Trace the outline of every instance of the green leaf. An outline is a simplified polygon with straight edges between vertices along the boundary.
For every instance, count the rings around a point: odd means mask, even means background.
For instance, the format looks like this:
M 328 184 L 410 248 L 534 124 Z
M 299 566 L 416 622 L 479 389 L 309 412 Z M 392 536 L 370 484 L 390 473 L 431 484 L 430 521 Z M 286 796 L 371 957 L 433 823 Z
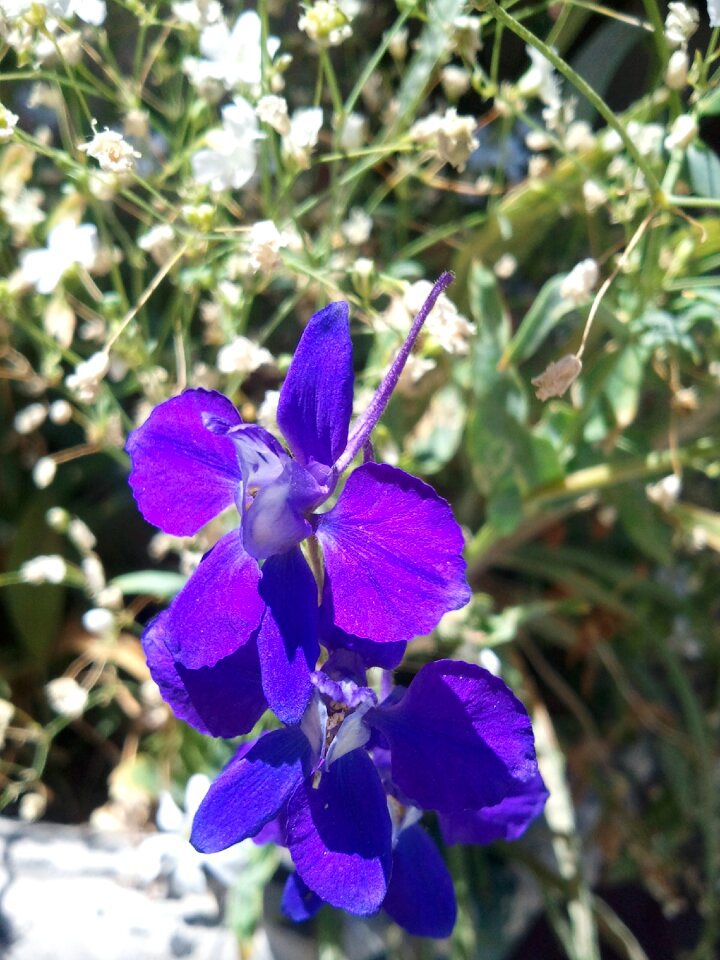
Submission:
M 605 397 L 613 412 L 617 425 L 623 429 L 630 425 L 635 420 L 640 400 L 645 362 L 645 352 L 633 345 L 628 345 L 617 356 L 614 368 L 606 382 L 605 391 Z
M 184 575 L 172 571 L 143 570 L 118 576 L 111 581 L 111 585 L 120 589 L 124 595 L 148 595 L 164 599 L 169 599 L 176 595 L 185 584 L 187 579 Z
M 715 153 L 699 140 L 687 148 L 686 159 L 689 177 L 693 190 L 698 196 L 703 197 L 717 198 L 720 194 L 720 160 Z
M 538 348 L 555 326 L 570 313 L 574 310 L 573 305 L 561 297 L 559 290 L 566 275 L 559 275 L 552 278 L 544 284 L 535 300 L 529 309 L 512 339 L 503 353 L 499 368 L 504 369 L 513 364 L 521 363 L 536 352 Z
M 418 422 L 408 438 L 408 449 L 421 473 L 430 474 L 438 472 L 454 455 L 459 447 L 465 422 L 466 412 L 461 393 L 454 385 L 448 385 L 433 395 L 428 408 Z

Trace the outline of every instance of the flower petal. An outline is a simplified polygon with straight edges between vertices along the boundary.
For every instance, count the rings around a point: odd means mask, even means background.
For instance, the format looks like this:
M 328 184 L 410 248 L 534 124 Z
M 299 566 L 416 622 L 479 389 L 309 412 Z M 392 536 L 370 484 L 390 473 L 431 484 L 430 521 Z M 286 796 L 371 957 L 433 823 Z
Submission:
M 352 344 L 350 339 L 348 306 L 344 301 L 330 304 L 312 317 L 302 335 L 281 391 L 276 420 L 295 457 L 303 464 L 313 460 L 331 466 L 345 447 L 352 408 L 353 391 Z
M 470 598 L 462 555 L 463 536 L 447 502 L 438 496 L 428 485 L 398 469 L 387 465 L 368 463 L 359 467 L 350 475 L 335 507 L 319 517 L 317 535 L 322 545 L 336 625 L 348 634 L 378 642 L 395 642 L 410 639 L 433 629 L 445 612 L 463 607 Z
M 541 813 L 549 794 L 539 773 L 527 783 L 513 786 L 513 791 L 496 805 L 475 811 L 462 811 L 438 815 L 443 837 L 448 844 L 464 843 L 487 844 L 499 839 L 509 841 L 518 839 Z
M 306 885 L 324 901 L 358 915 L 368 915 L 378 910 L 386 894 L 391 865 L 391 823 L 384 792 L 371 760 L 361 749 L 344 756 L 324 772 L 316 789 L 309 780 L 291 798 L 288 810 L 288 846 L 299 875 Z
M 139 508 L 146 520 L 167 533 L 178 536 L 191 536 L 216 515 L 233 503 L 241 476 L 234 446 L 231 440 L 211 433 L 204 425 L 204 417 L 217 417 L 236 425 L 242 420 L 230 401 L 219 393 L 194 388 L 157 406 L 142 426 L 131 433 L 126 446 L 132 465 L 129 481 Z
M 456 921 L 457 909 L 452 879 L 436 846 L 420 826 L 414 825 L 400 831 L 394 851 L 392 872 L 387 894 L 383 907 L 392 919 L 412 935 L 437 938 L 449 937 Z
M 217 737 L 230 738 L 248 733 L 267 708 L 261 682 L 260 667 L 256 642 L 250 641 L 211 667 L 189 670 L 175 660 L 169 650 L 166 636 L 169 611 L 164 611 L 153 620 L 143 634 L 142 643 L 152 677 L 159 687 L 164 700 L 168 703 L 176 716 L 205 734 Z
M 243 538 L 246 549 L 254 557 L 262 559 L 287 551 L 311 534 L 312 527 L 304 515 L 305 511 L 323 500 L 323 494 L 317 482 L 306 469 L 288 458 L 281 475 L 259 491 L 244 515 L 243 524 Z
M 314 917 L 323 905 L 323 900 L 319 897 L 305 885 L 297 873 L 292 873 L 287 879 L 283 892 L 281 902 L 281 912 L 294 922 L 304 922 Z
M 399 702 L 370 709 L 364 719 L 384 735 L 391 748 L 392 780 L 418 807 L 446 812 L 480 809 L 498 804 L 522 784 L 528 783 L 538 772 L 530 719 L 524 707 L 504 682 L 479 666 L 456 661 L 442 660 L 424 666 L 413 680 L 406 694 Z
M 190 841 L 197 850 L 204 853 L 217 852 L 256 834 L 272 819 L 309 772 L 312 752 L 309 742 L 299 728 L 286 728 L 265 734 L 246 752 L 242 750 L 233 758 L 210 788 L 195 817 Z
M 320 650 L 317 638 L 318 605 L 315 579 L 300 549 L 296 547 L 284 554 L 271 557 L 264 564 L 259 588 L 260 594 L 267 606 L 261 625 L 258 638 L 263 687 L 270 707 L 284 723 L 296 723 L 300 721 L 312 695 L 311 671 L 315 669 Z
M 225 535 L 203 559 L 185 586 L 171 604 L 164 626 L 164 637 L 171 655 L 184 666 L 193 670 L 213 665 L 233 653 L 248 640 L 259 624 L 264 608 L 264 603 L 258 592 L 259 570 L 257 562 L 243 550 L 239 531 L 235 530 Z

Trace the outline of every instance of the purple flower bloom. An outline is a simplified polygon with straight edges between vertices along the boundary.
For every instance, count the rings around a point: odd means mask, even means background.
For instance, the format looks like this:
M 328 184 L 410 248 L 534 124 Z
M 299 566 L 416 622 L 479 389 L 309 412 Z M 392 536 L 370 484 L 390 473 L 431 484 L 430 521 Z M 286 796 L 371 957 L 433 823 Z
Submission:
M 201 853 L 219 851 L 249 837 L 270 835 L 287 845 L 297 871 L 285 889 L 284 908 L 293 919 L 307 919 L 325 902 L 363 916 L 384 909 L 397 922 L 416 935 L 443 937 L 452 932 L 456 910 L 452 882 L 439 853 L 417 823 L 424 809 L 438 811 L 445 836 L 486 842 L 497 837 L 517 837 L 542 810 L 547 794 L 537 767 L 529 716 L 504 682 L 478 666 L 447 660 L 423 666 L 406 691 L 397 687 L 378 706 L 376 694 L 367 687 L 361 657 L 349 651 L 335 652 L 320 671 L 313 674 L 314 696 L 300 724 L 267 733 L 249 747 L 245 744 L 211 787 L 195 817 L 191 842 Z M 176 684 L 175 700 L 182 700 L 183 683 Z
M 193 389 L 158 406 L 128 441 L 133 492 L 145 518 L 169 534 L 189 537 L 225 508 L 236 504 L 241 524 L 216 543 L 166 612 L 145 631 L 144 646 L 154 652 L 156 678 L 162 689 L 177 672 L 190 689 L 183 711 L 203 720 L 208 732 L 218 732 L 211 690 L 215 682 L 234 688 L 233 676 L 249 669 L 235 692 L 241 726 L 250 730 L 260 704 L 258 689 L 283 722 L 299 722 L 312 696 L 311 674 L 319 657 L 318 630 L 328 647 L 343 645 L 350 636 L 366 662 L 390 667 L 400 661 L 406 641 L 433 628 L 445 612 L 462 607 L 470 599 L 462 556 L 463 537 L 448 504 L 423 482 L 394 467 L 367 462 L 353 470 L 332 509 L 316 513 L 334 492 L 340 476 L 367 444 L 428 313 L 452 277 L 444 273 L 415 320 L 408 337 L 366 411 L 350 431 L 353 390 L 352 352 L 347 304 L 334 303 L 314 315 L 303 334 L 281 392 L 277 417 L 290 451 L 259 425 L 244 423 L 229 400 L 216 392 Z M 318 609 L 318 583 L 299 544 L 309 539 L 312 553 L 322 551 L 322 613 Z

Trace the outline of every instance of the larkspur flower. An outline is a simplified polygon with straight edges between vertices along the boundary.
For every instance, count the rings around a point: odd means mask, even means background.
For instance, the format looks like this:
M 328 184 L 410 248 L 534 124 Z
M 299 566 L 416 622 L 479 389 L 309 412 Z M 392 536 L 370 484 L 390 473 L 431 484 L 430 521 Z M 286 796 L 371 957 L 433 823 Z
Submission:
M 320 618 L 334 625 L 321 637 L 325 646 L 346 646 L 352 641 L 367 663 L 393 668 L 401 659 L 407 640 L 432 630 L 446 611 L 463 607 L 470 597 L 462 555 L 463 537 L 448 504 L 423 482 L 394 467 L 367 461 L 350 474 L 335 504 L 325 512 L 316 512 L 334 494 L 340 477 L 369 443 L 371 432 L 383 412 L 422 325 L 451 275 L 442 275 L 412 325 L 410 333 L 365 412 L 350 430 L 353 395 L 352 348 L 347 304 L 335 302 L 314 315 L 303 334 L 280 394 L 277 418 L 289 450 L 259 424 L 244 423 L 230 401 L 219 393 L 194 388 L 160 405 L 129 438 L 127 448 L 132 464 L 130 483 L 141 511 L 148 521 L 173 536 L 191 536 L 221 511 L 235 503 L 241 518 L 239 527 L 226 534 L 209 552 L 172 604 L 146 631 L 145 647 L 163 647 L 181 675 L 202 683 L 213 671 L 218 683 L 232 685 L 238 662 L 246 671 L 244 682 L 250 683 L 249 663 L 259 668 L 261 692 L 283 722 L 298 722 L 312 695 L 311 675 L 320 654 L 317 636 Z M 255 700 L 236 733 L 247 732 L 263 710 Z M 299 546 L 304 542 L 316 574 Z M 317 563 L 322 550 L 322 573 Z
M 436 811 L 446 842 L 488 843 L 496 839 L 515 840 L 541 812 L 548 794 L 538 770 L 528 713 L 503 681 L 477 665 L 445 660 L 423 666 L 407 689 L 395 686 L 381 702 L 367 684 L 361 659 L 345 651 L 333 655 L 313 677 L 314 694 L 300 724 L 276 730 L 242 746 L 206 794 L 194 819 L 191 842 L 202 853 L 216 853 L 250 837 L 287 846 L 297 871 L 288 881 L 283 900 L 284 911 L 296 920 L 306 919 L 325 903 L 359 915 L 370 915 L 382 908 L 398 923 L 417 936 L 448 937 L 455 922 L 456 908 L 452 880 L 438 851 L 418 823 L 425 810 Z M 176 676 L 168 700 L 183 709 L 186 690 Z M 215 698 L 232 727 L 234 705 L 218 691 Z

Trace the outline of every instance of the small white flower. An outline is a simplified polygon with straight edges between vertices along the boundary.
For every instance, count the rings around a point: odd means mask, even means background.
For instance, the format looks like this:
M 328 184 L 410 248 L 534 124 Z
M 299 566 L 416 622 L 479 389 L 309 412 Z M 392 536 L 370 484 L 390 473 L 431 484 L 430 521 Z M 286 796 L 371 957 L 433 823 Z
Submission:
M 68 525 L 67 535 L 75 547 L 82 552 L 87 552 L 92 550 L 96 544 L 96 537 L 86 523 L 78 517 L 72 517 Z
M 409 131 L 410 139 L 418 143 L 430 145 L 435 151 L 439 159 L 444 163 L 449 163 L 461 173 L 465 168 L 467 160 L 478 144 L 475 139 L 476 122 L 474 117 L 459 115 L 455 108 L 449 108 L 444 115 L 433 114 L 416 122 Z
M 364 244 L 369 238 L 372 230 L 373 222 L 371 217 L 361 208 L 356 207 L 350 210 L 348 218 L 341 226 L 342 233 L 346 240 L 351 244 L 357 246 Z
M 81 621 L 84 629 L 89 633 L 99 636 L 107 636 L 113 634 L 116 624 L 115 614 L 110 610 L 100 607 L 96 607 L 90 609 L 83 614 Z
M 669 151 L 677 149 L 683 149 L 689 145 L 698 136 L 699 130 L 698 124 L 694 116 L 687 114 L 682 114 L 676 118 L 671 127 L 670 132 L 665 138 L 664 143 L 665 148 Z
M 563 280 L 560 286 L 560 296 L 577 306 L 587 301 L 590 294 L 597 284 L 599 277 L 599 269 L 596 261 L 590 257 L 575 265 Z
M 174 16 L 182 22 L 187 23 L 195 27 L 200 28 L 220 21 L 223 15 L 222 6 L 219 0 L 180 0 L 180 2 L 173 3 L 171 7 Z
M 518 264 L 515 256 L 509 253 L 505 253 L 497 260 L 493 266 L 494 273 L 501 279 L 508 279 L 513 276 L 517 269 Z
M 689 68 L 688 53 L 683 49 L 678 49 L 673 52 L 669 59 L 664 76 L 665 83 L 671 90 L 682 90 L 687 84 Z
M 668 44 L 671 48 L 682 47 L 686 46 L 689 39 L 696 32 L 699 22 L 699 15 L 695 9 L 682 2 L 671 2 L 668 6 L 668 12 L 665 22 L 665 37 Z M 710 11 L 710 0 L 708 4 L 708 10 Z
M 518 81 L 517 88 L 520 95 L 526 97 L 538 97 L 546 106 L 556 109 L 561 102 L 561 86 L 553 66 L 545 56 L 533 47 L 527 46 L 526 51 L 531 62 L 531 66 Z
M 339 146 L 343 151 L 350 152 L 360 149 L 364 145 L 367 135 L 367 120 L 363 115 L 355 112 L 352 112 L 345 117 L 339 138 Z
M 12 138 L 19 119 L 19 116 L 8 109 L 4 105 L 0 104 L 0 143 L 6 142 Z
M 608 193 L 595 180 L 586 180 L 583 184 L 583 198 L 587 212 L 591 213 L 604 206 L 608 200 Z
M 544 372 L 530 381 L 536 389 L 536 396 L 538 400 L 544 401 L 552 397 L 561 397 L 577 378 L 582 370 L 582 364 L 578 357 L 572 354 L 563 357 L 558 361 L 550 363 Z
M 31 188 L 29 189 L 21 188 L 17 192 L 7 193 L 0 200 L 0 208 L 7 222 L 13 229 L 15 237 L 21 242 L 25 240 L 35 226 L 43 222 L 45 216 L 42 210 L 43 194 L 40 190 Z
M 47 804 L 45 796 L 35 791 L 30 791 L 23 794 L 20 800 L 18 812 L 20 819 L 26 822 L 34 822 L 42 817 L 46 809 Z
M 469 339 L 476 331 L 476 327 L 461 314 L 455 305 L 445 294 L 441 294 L 425 324 L 425 332 L 445 351 L 450 354 L 465 355 L 469 352 Z M 408 321 L 414 318 L 426 300 L 432 288 L 432 284 L 424 280 L 413 283 L 407 288 L 401 301 L 406 317 L 400 329 L 406 329 Z
M 48 583 L 53 584 L 60 584 L 64 579 L 67 572 L 67 565 L 64 559 L 58 555 L 40 555 L 22 564 L 19 571 L 20 578 L 23 582 L 36 585 Z
M 15 711 L 14 705 L 8 701 L 0 698 L 0 749 L 4 746 L 7 731 Z
M 277 413 L 280 395 L 280 391 L 276 390 L 268 390 L 265 394 L 264 398 L 257 410 L 256 419 L 258 424 L 271 432 L 277 432 Z
M 646 494 L 649 500 L 657 505 L 662 509 L 667 511 L 677 502 L 682 488 L 682 482 L 680 477 L 672 473 L 652 484 L 648 484 L 645 488 Z
M 174 243 L 175 237 L 173 228 L 168 224 L 160 224 L 153 227 L 145 234 L 138 239 L 138 245 L 142 251 L 149 252 L 155 263 L 161 266 L 169 261 L 174 253 L 175 247 Z
M 104 131 L 98 132 L 93 121 L 94 136 L 90 142 L 77 145 L 78 149 L 97 160 L 102 170 L 117 173 L 125 173 L 131 171 L 135 165 L 135 160 L 141 158 L 141 153 L 134 149 L 124 138 L 120 132 L 111 130 L 106 127 Z
M 238 374 L 245 378 L 263 365 L 273 363 L 273 356 L 266 348 L 258 346 L 255 342 L 241 335 L 219 350 L 217 358 L 217 366 L 221 373 L 228 374 Z
M 352 29 L 349 17 L 341 8 L 341 4 L 332 0 L 316 0 L 311 6 L 306 8 L 298 23 L 299 29 L 305 32 L 310 39 L 320 46 L 329 47 L 338 46 L 352 35 Z
M 223 21 L 206 25 L 200 36 L 200 51 L 203 58 L 187 58 L 183 66 L 196 87 L 213 80 L 228 90 L 234 90 L 240 87 L 257 87 L 261 81 L 262 50 L 261 45 L 261 20 L 255 11 L 250 10 L 240 14 L 232 29 Z M 267 58 L 272 59 L 279 48 L 280 40 L 272 36 L 267 39 Z
M 46 249 L 23 251 L 20 256 L 20 272 L 23 280 L 27 283 L 32 284 L 39 293 L 47 294 L 53 292 L 65 274 L 75 265 L 80 265 L 88 269 L 92 267 L 98 255 L 98 239 L 97 228 L 91 224 L 76 225 L 72 220 L 64 220 L 49 232 Z
M 45 456 L 38 459 L 32 469 L 32 478 L 35 485 L 38 489 L 45 489 L 51 484 L 55 477 L 57 470 L 57 466 L 54 460 L 50 457 Z
M 708 0 L 707 5 L 710 26 L 714 28 L 720 26 L 720 0 Z
M 321 107 L 299 109 L 294 112 L 290 121 L 290 130 L 283 138 L 282 143 L 283 153 L 290 159 L 295 162 L 300 169 L 305 169 L 309 167 L 311 153 L 318 141 L 319 134 L 323 121 L 323 115 Z
M 110 368 L 110 361 L 109 354 L 105 351 L 101 351 L 94 354 L 87 360 L 79 364 L 73 373 L 68 375 L 65 379 L 66 386 L 81 402 L 90 403 L 97 399 L 101 382 Z
M 65 399 L 59 399 L 50 404 L 48 414 L 51 421 L 58 425 L 63 425 L 69 422 L 72 417 L 72 407 Z
M 275 268 L 280 261 L 279 253 L 281 248 L 287 247 L 289 241 L 288 237 L 284 232 L 280 232 L 271 220 L 257 221 L 250 229 L 248 237 L 248 250 L 249 264 L 252 270 L 258 272 L 268 272 Z
M 256 114 L 252 107 L 244 98 L 236 97 L 234 101 L 221 110 L 223 125 L 208 132 L 205 138 L 207 147 L 194 154 L 191 160 L 193 175 L 198 182 L 208 184 L 211 190 L 217 192 L 230 188 L 238 189 L 245 185 L 254 174 L 257 160 L 255 142 L 262 136 L 258 131 Z
M 287 101 L 282 97 L 272 94 L 261 97 L 256 106 L 256 112 L 258 117 L 262 122 L 266 123 L 280 135 L 284 135 L 290 132 L 290 124 Z
M 46 697 L 51 707 L 57 714 L 71 718 L 77 718 L 81 716 L 86 706 L 88 698 L 88 691 L 79 685 L 76 680 L 70 677 L 60 677 L 49 682 L 45 688 Z
M 451 102 L 455 102 L 470 89 L 470 76 L 468 72 L 465 68 L 455 65 L 448 65 L 443 68 L 441 72 L 441 81 L 445 94 Z
M 106 580 L 103 566 L 99 558 L 95 554 L 91 554 L 83 558 L 81 563 L 81 567 L 86 583 L 86 587 L 91 596 L 96 597 L 103 591 L 106 586 Z
M 17 433 L 24 435 L 32 433 L 40 427 L 44 422 L 47 416 L 47 409 L 44 404 L 37 402 L 28 405 L 16 414 L 13 423 L 14 428 Z

